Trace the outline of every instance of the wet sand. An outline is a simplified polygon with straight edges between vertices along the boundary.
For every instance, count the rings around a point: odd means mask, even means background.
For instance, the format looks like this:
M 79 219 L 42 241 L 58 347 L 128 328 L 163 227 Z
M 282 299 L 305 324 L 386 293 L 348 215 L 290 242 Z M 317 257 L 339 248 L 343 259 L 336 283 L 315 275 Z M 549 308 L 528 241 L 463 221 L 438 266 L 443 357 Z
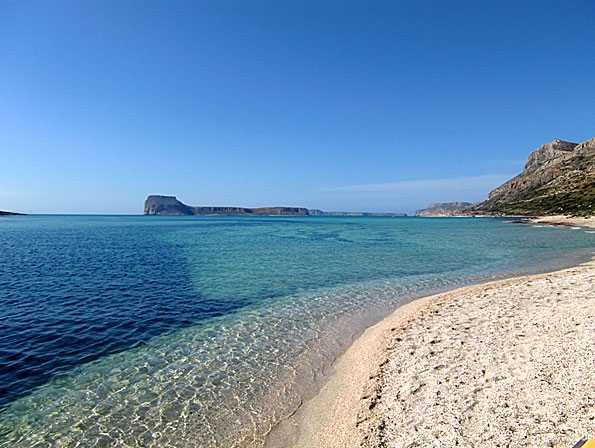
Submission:
M 571 269 L 471 286 L 417 300 L 401 308 L 364 332 L 335 364 L 333 374 L 317 396 L 305 403 L 296 414 L 275 430 L 269 437 L 268 446 L 329 447 L 415 447 L 537 446 L 571 447 L 582 437 L 595 436 L 595 260 Z

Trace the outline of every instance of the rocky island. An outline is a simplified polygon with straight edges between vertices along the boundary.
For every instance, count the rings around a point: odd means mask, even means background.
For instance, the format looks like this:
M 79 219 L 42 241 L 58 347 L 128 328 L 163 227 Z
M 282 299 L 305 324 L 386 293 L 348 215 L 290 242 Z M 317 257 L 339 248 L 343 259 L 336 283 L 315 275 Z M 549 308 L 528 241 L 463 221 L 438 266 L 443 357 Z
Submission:
M 145 201 L 143 214 L 148 215 L 212 215 L 235 216 L 381 216 L 390 217 L 407 216 L 403 213 L 379 213 L 357 212 L 326 212 L 315 209 L 310 209 L 299 207 L 272 207 L 252 208 L 221 206 L 189 206 L 181 202 L 174 196 L 150 195 Z
M 433 204 L 426 209 L 416 212 L 416 216 L 540 216 L 562 215 L 591 216 L 595 213 L 595 137 L 580 144 L 557 139 L 540 147 L 529 154 L 523 172 L 507 182 L 490 192 L 486 201 L 473 204 L 459 202 L 455 203 Z
M 220 206 L 189 206 L 181 202 L 174 196 L 149 195 L 144 203 L 144 214 L 147 215 L 255 215 L 296 216 L 306 216 L 309 210 L 305 208 L 289 207 L 275 207 L 251 208 Z

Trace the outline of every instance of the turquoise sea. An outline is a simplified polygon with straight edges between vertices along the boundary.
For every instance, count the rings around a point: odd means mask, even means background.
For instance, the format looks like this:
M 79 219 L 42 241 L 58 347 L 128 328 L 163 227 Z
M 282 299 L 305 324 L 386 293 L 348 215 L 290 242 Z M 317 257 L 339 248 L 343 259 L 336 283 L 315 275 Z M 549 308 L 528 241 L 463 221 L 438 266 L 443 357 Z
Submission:
M 402 304 L 427 293 L 508 276 L 558 269 L 592 258 L 595 248 L 595 233 L 584 229 L 512 224 L 500 219 L 435 219 L 409 218 L 74 216 L 37 216 L 0 217 L 0 446 L 37 447 L 111 446 L 198 447 L 261 445 L 268 431 L 316 392 L 335 358 L 367 327 Z

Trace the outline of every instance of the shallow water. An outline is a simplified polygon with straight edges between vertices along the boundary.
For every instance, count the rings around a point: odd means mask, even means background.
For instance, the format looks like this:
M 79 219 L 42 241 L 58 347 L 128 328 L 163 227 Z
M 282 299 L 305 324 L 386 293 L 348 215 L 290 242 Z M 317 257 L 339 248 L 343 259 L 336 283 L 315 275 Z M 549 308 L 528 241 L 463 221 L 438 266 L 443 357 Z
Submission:
M 4 446 L 113 446 L 228 446 L 260 443 L 272 425 L 296 409 L 303 398 L 312 394 L 331 362 L 363 328 L 422 292 L 511 275 L 542 271 L 575 264 L 593 254 L 595 235 L 581 229 L 516 225 L 488 219 L 174 217 L 30 216 L 0 218 L 0 443 Z

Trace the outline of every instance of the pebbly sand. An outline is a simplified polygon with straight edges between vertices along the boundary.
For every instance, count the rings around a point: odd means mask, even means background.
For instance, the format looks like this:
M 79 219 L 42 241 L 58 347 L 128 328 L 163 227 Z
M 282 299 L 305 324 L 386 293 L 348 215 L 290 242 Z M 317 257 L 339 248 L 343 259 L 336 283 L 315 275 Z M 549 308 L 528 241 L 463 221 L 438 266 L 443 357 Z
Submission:
M 545 216 L 531 219 L 531 222 L 537 223 L 557 225 L 574 226 L 590 228 L 595 228 L 595 217 L 574 217 L 562 215 L 556 216 Z
M 364 332 L 335 364 L 333 374 L 317 396 L 305 403 L 298 412 L 270 435 L 267 446 L 330 447 L 571 447 L 582 437 L 595 437 L 595 260 L 571 269 L 471 286 L 417 300 L 401 308 Z

